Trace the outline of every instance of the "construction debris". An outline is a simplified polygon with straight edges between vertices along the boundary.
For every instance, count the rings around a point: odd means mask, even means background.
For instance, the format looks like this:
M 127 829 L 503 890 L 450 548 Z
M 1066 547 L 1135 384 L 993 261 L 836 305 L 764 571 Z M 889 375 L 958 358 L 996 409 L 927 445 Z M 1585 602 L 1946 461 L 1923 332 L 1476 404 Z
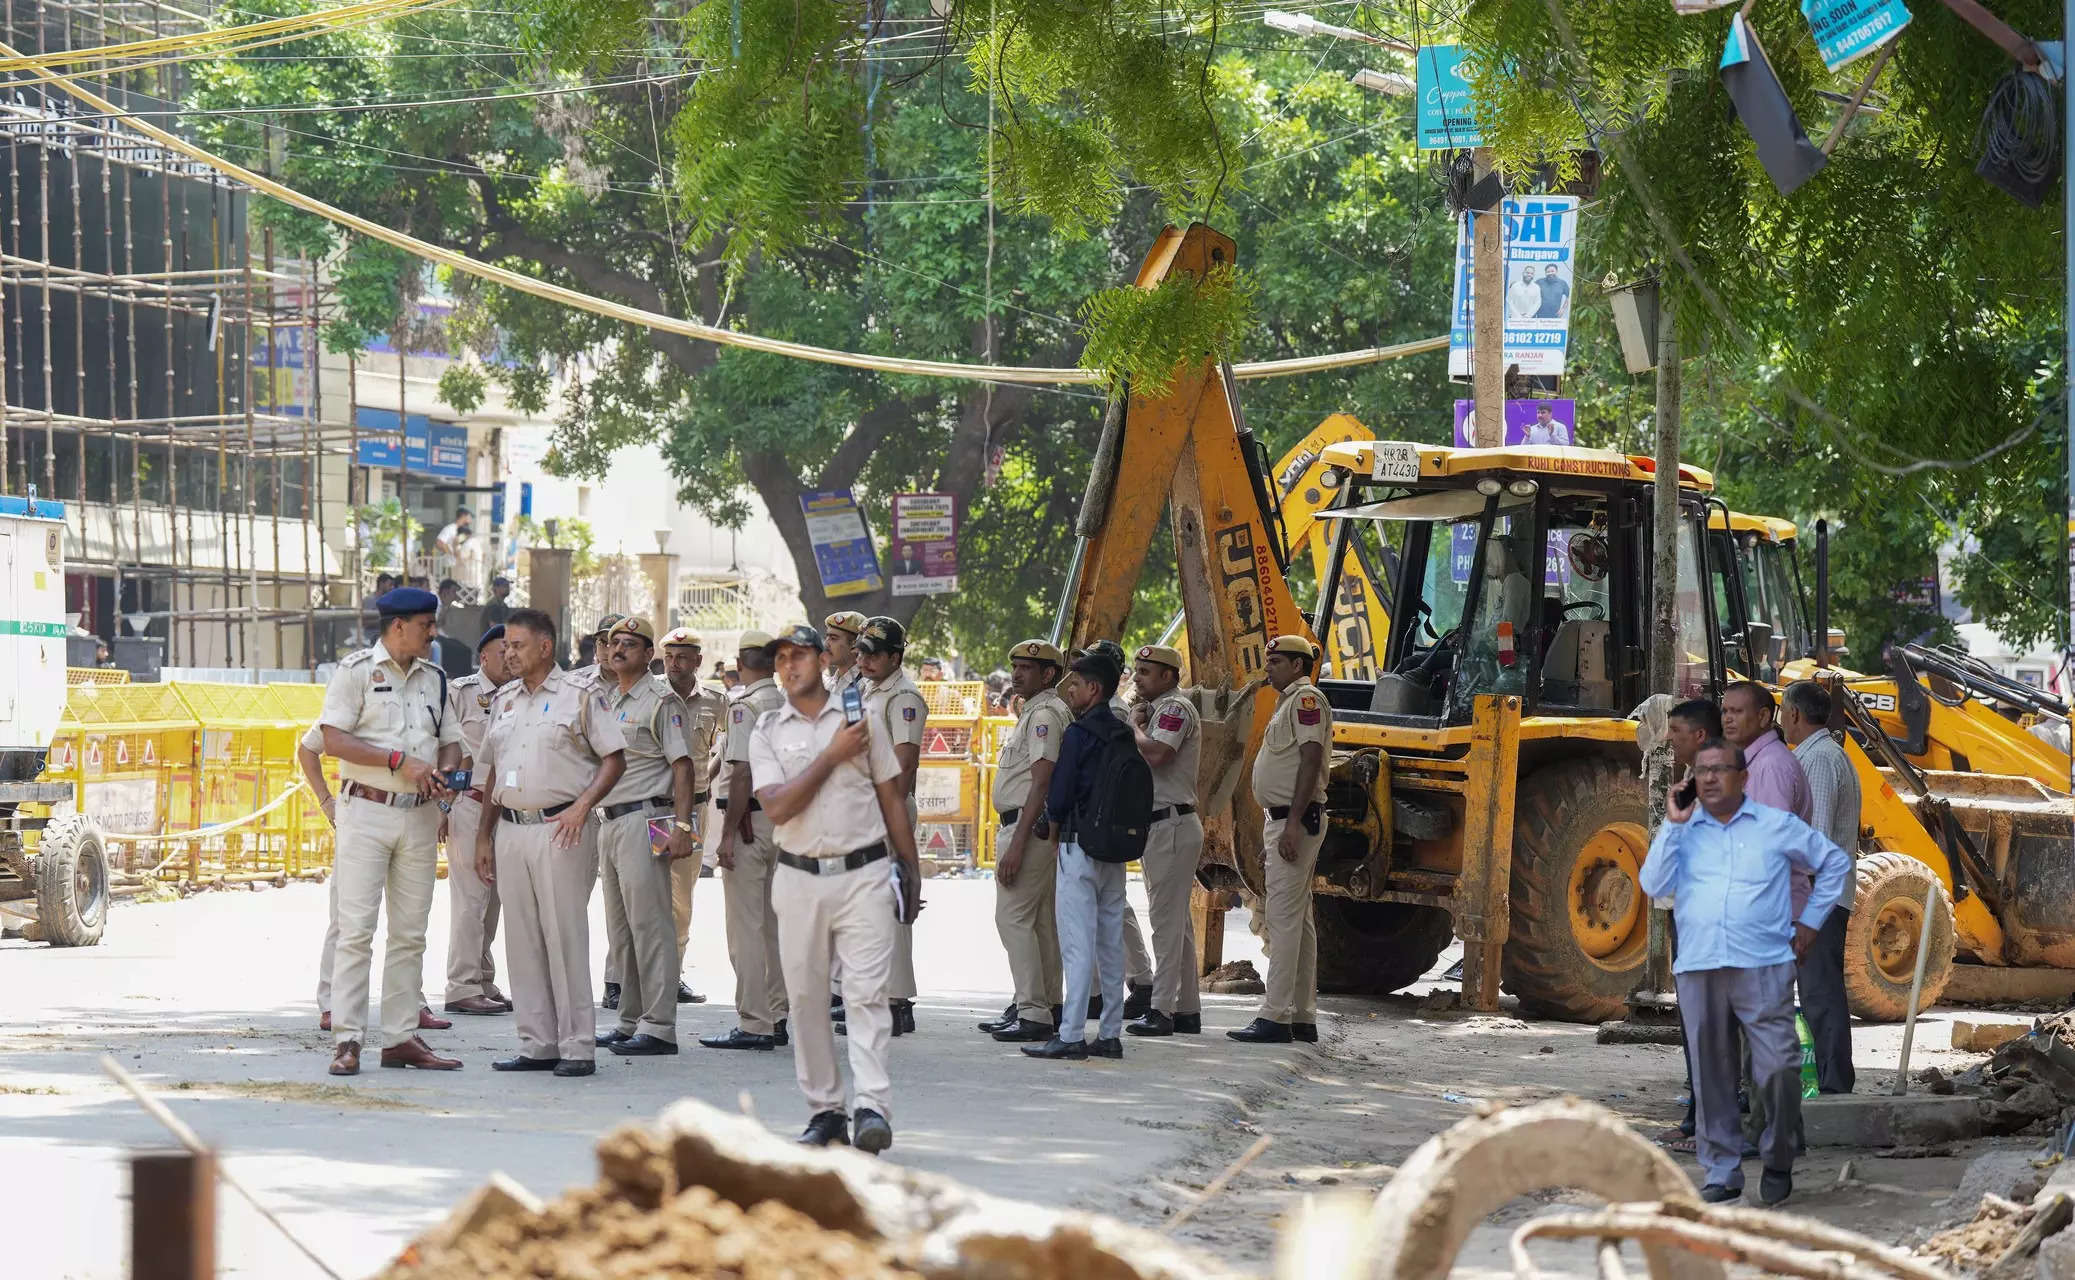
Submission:
M 1222 994 L 1264 994 L 1265 985 L 1259 973 L 1250 961 L 1238 960 L 1219 966 L 1204 977 L 1201 986 L 1204 991 Z
M 1991 1053 L 2002 1045 L 2027 1034 L 2029 1030 L 2022 1022 L 1984 1022 L 1966 1019 L 1953 1019 L 1951 1026 L 1951 1046 L 1955 1051 Z
M 2066 1195 L 2054 1195 L 2035 1205 L 2021 1204 L 1991 1193 L 1983 1196 L 1973 1220 L 1936 1234 L 1917 1251 L 1920 1256 L 1938 1259 L 1956 1270 L 1984 1273 L 1997 1278 L 2021 1276 L 2027 1270 L 2022 1264 L 2037 1253 L 2043 1241 L 2064 1229 L 2070 1221 L 2071 1201 Z

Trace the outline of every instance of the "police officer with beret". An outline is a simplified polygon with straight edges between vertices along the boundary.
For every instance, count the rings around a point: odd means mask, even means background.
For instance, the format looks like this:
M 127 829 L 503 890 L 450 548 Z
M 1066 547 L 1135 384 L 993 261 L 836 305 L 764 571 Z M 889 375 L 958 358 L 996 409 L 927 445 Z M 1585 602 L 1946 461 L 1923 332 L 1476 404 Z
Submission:
M 1307 636 L 1283 635 L 1269 642 L 1265 674 L 1280 696 L 1255 759 L 1250 782 L 1255 800 L 1265 810 L 1264 861 L 1266 940 L 1270 959 L 1265 994 L 1259 1015 L 1245 1028 L 1226 1032 L 1234 1040 L 1257 1043 L 1316 1042 L 1316 934 L 1312 906 L 1314 870 L 1326 829 L 1324 805 L 1332 741 L 1332 714 L 1325 696 L 1310 680 L 1319 649 Z
M 328 685 L 320 720 L 326 753 L 339 760 L 342 783 L 334 872 L 337 880 L 339 933 L 332 979 L 333 1076 L 358 1074 L 368 1005 L 373 932 L 383 901 L 389 905 L 380 1025 L 382 1066 L 458 1070 L 460 1061 L 439 1056 L 418 1037 L 426 931 L 436 876 L 440 812 L 435 801 L 447 795 L 441 772 L 457 767 L 463 748 L 460 726 L 446 713 L 446 675 L 428 660 L 440 601 L 429 591 L 402 587 L 376 599 L 381 633 L 376 643 L 343 659 Z
M 448 683 L 448 715 L 458 724 L 465 748 L 461 767 L 471 773 L 470 787 L 454 796 L 448 815 L 446 836 L 450 912 L 445 1009 L 449 1013 L 488 1015 L 510 1013 L 514 1005 L 496 988 L 492 946 L 498 926 L 499 902 L 495 886 L 479 877 L 475 868 L 476 837 L 480 827 L 483 780 L 472 775 L 489 721 L 494 693 L 510 679 L 504 657 L 504 627 L 500 624 L 485 630 L 477 646 L 477 670 Z

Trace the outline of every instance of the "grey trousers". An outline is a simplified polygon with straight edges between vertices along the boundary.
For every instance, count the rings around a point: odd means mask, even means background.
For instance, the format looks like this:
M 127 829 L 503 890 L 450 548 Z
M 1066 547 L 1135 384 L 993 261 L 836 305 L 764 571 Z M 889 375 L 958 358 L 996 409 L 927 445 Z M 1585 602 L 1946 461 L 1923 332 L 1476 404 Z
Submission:
M 1845 937 L 1850 917 L 1847 907 L 1837 906 L 1827 916 L 1812 947 L 1797 966 L 1799 999 L 1810 1029 L 1820 1090 L 1824 1093 L 1852 1093 L 1855 1087 L 1855 1073 L 1852 1061 L 1851 1016 L 1844 984 Z
M 1122 1034 L 1125 973 L 1124 920 L 1126 875 L 1124 864 L 1096 861 L 1083 852 L 1077 843 L 1064 842 L 1059 846 L 1055 893 L 1057 930 L 1064 971 L 1063 1013 L 1057 1035 L 1065 1044 L 1083 1041 L 1090 994 L 1098 985 L 1104 1001 L 1097 1037 L 1116 1040 Z
M 1767 1108 L 1768 1120 L 1757 1144 L 1765 1168 L 1792 1171 L 1800 1119 L 1800 1048 L 1794 1025 L 1795 964 L 1790 961 L 1755 969 L 1722 968 L 1679 973 L 1675 978 L 1684 1033 L 1690 1050 L 1696 1108 L 1696 1149 L 1706 1184 L 1741 1189 L 1744 1183 L 1737 1092 L 1742 1072 L 1738 1031 L 1750 1048 L 1754 1076 Z

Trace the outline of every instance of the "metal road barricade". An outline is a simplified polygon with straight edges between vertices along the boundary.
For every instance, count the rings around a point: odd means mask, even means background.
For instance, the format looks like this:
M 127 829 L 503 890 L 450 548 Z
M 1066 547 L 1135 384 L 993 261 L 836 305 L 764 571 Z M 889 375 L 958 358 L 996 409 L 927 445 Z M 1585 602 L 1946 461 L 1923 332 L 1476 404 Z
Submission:
M 67 667 L 67 685 L 95 684 L 127 684 L 131 682 L 131 675 L 128 670 L 120 668 L 89 668 Z

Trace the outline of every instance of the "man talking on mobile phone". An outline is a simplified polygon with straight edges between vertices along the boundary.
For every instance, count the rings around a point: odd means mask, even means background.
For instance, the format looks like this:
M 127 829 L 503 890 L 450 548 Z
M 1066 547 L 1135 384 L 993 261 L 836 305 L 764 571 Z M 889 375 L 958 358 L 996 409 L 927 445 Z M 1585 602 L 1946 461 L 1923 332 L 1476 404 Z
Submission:
M 777 850 L 773 892 L 794 1045 L 796 1077 L 809 1104 L 810 1120 L 799 1141 L 810 1146 L 849 1142 L 875 1155 L 892 1145 L 888 1052 L 892 1026 L 888 989 L 897 928 L 912 923 L 919 905 L 919 864 L 901 782 L 902 770 L 889 735 L 868 728 L 859 695 L 842 703 L 822 683 L 823 637 L 814 628 L 800 623 L 779 634 L 774 643 L 774 669 L 787 701 L 759 717 L 749 739 L 753 792 L 771 821 Z M 854 1101 L 846 1113 L 828 999 L 833 964 L 840 963 Z

